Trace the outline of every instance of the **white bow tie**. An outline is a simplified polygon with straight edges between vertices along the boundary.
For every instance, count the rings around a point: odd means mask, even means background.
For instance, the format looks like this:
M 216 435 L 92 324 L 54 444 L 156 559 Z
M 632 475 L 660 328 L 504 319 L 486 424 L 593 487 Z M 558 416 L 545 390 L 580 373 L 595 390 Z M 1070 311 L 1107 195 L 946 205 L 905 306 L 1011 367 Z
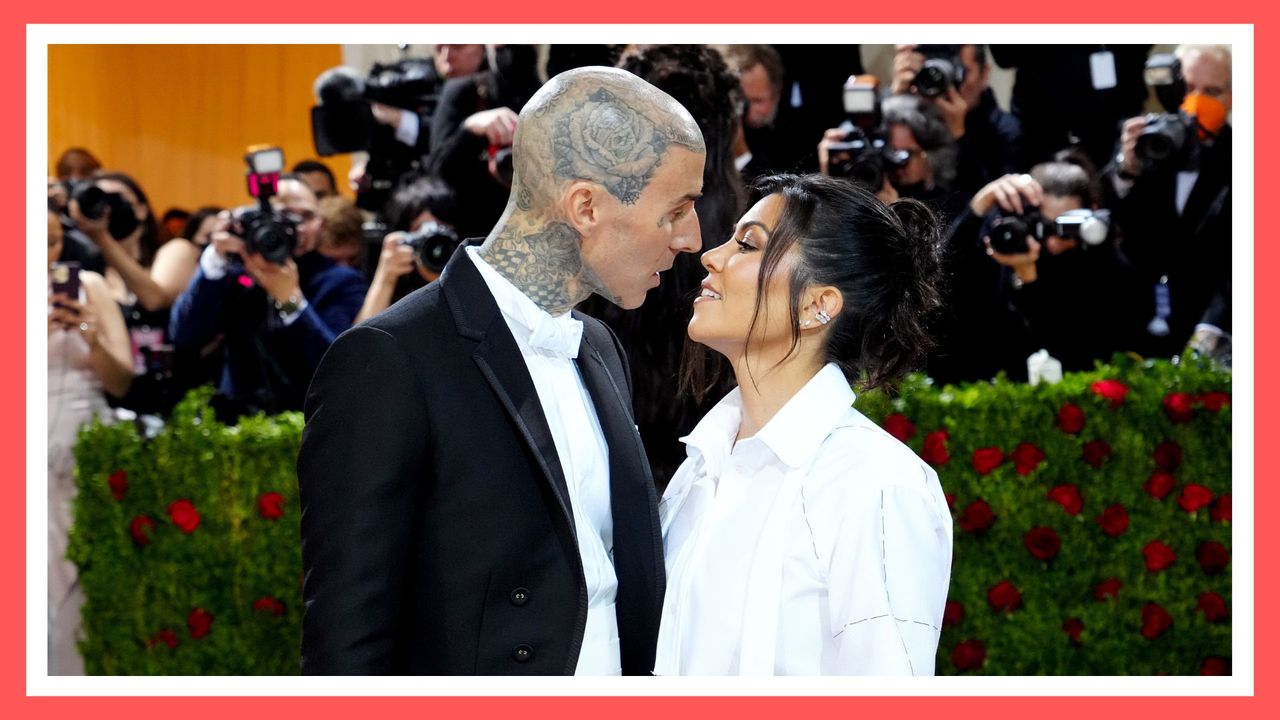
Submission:
M 534 319 L 528 341 L 532 348 L 572 359 L 577 358 L 583 331 L 583 323 L 569 316 L 557 318 L 543 312 Z

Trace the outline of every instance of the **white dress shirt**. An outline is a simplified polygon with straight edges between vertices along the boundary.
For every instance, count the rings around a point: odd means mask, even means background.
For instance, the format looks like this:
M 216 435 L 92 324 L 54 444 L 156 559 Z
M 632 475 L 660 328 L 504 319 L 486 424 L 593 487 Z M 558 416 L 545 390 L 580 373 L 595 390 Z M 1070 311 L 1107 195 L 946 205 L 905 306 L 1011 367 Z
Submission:
M 553 319 L 485 261 L 474 246 L 466 249 L 492 294 L 520 350 L 540 400 L 566 480 L 589 599 L 587 625 L 576 670 L 579 675 L 621 675 L 620 654 L 615 605 L 617 581 L 612 559 L 613 537 L 608 449 L 593 403 L 571 356 L 537 348 L 530 341 L 535 332 L 548 333 L 547 326 L 558 325 L 557 332 L 571 332 L 575 323 L 578 339 L 581 335 L 581 322 L 570 318 L 570 312 Z M 577 342 L 571 343 L 575 357 Z
M 951 517 L 936 473 L 905 446 L 851 407 L 854 395 L 839 367 L 828 363 L 753 437 L 734 443 L 742 419 L 741 392 L 735 388 L 684 438 L 689 456 L 676 473 L 659 504 L 668 575 L 655 667 L 657 675 L 743 675 L 932 674 L 949 582 L 952 544 Z

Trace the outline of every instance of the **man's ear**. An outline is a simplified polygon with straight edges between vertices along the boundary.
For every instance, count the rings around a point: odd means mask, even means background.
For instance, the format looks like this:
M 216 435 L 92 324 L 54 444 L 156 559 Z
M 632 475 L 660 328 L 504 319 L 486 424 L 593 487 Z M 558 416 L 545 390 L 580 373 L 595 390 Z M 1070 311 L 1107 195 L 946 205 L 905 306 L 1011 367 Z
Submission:
M 582 236 L 591 236 L 601 224 L 603 209 L 601 201 L 603 188 L 596 183 L 578 180 L 566 186 L 561 196 L 561 211 L 567 223 Z

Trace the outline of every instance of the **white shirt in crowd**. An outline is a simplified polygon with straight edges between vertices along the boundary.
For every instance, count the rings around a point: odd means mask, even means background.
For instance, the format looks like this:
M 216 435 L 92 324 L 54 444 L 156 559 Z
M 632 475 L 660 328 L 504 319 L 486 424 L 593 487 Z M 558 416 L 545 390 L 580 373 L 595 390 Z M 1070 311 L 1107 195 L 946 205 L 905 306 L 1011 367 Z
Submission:
M 583 326 L 568 313 L 554 318 L 541 309 L 485 261 L 474 246 L 466 249 L 489 289 L 520 350 L 543 409 L 566 480 L 587 589 L 588 617 L 576 675 L 621 675 L 620 650 L 615 609 L 617 581 L 612 559 L 613 536 L 608 449 L 593 403 L 574 362 Z M 558 335 L 565 352 L 540 349 L 534 337 Z
M 740 389 L 734 389 L 684 438 L 689 454 L 673 478 L 660 505 L 668 578 L 654 673 L 660 675 L 755 675 L 932 674 L 949 582 L 952 547 L 951 516 L 936 473 L 905 446 L 851 407 L 854 395 L 839 367 L 828 363 L 753 437 L 735 443 L 742 416 Z

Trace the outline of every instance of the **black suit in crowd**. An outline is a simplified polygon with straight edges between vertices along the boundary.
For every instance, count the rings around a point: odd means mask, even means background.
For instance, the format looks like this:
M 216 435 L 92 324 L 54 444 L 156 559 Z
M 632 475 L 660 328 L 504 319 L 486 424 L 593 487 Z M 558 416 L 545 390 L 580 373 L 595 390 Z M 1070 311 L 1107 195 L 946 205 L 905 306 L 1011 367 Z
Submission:
M 1144 171 L 1136 177 L 1131 190 L 1121 199 L 1113 200 L 1114 215 L 1123 232 L 1122 249 L 1148 287 L 1143 308 L 1148 318 L 1156 314 L 1154 286 L 1162 276 L 1167 277 L 1170 301 L 1169 334 L 1163 337 L 1147 336 L 1144 352 L 1156 356 L 1178 355 L 1186 344 L 1197 323 L 1231 281 L 1231 127 L 1225 126 L 1210 146 L 1198 145 L 1185 162 L 1159 170 Z M 1199 172 L 1181 215 L 1176 209 L 1178 171 Z M 1108 188 L 1116 167 L 1107 168 Z
M 957 142 L 957 175 L 953 183 L 954 189 L 969 199 L 988 183 L 1006 174 L 1019 172 L 1025 169 L 1022 145 L 1022 125 L 1016 117 L 1000 108 L 992 91 L 988 88 L 982 95 L 978 105 L 965 114 L 965 134 Z
M 306 570 L 302 657 L 304 674 L 572 674 L 576 667 L 587 619 L 587 593 L 566 482 L 549 427 L 519 348 L 477 267 L 460 247 L 438 281 L 414 293 L 375 318 L 343 334 L 330 349 L 316 375 L 305 405 L 306 424 L 298 466 L 302 507 L 303 561 Z M 575 312 L 585 328 L 576 364 L 594 405 L 608 448 L 622 673 L 647 674 L 652 671 L 665 579 L 655 491 L 632 415 L 629 372 L 617 341 L 603 323 Z

